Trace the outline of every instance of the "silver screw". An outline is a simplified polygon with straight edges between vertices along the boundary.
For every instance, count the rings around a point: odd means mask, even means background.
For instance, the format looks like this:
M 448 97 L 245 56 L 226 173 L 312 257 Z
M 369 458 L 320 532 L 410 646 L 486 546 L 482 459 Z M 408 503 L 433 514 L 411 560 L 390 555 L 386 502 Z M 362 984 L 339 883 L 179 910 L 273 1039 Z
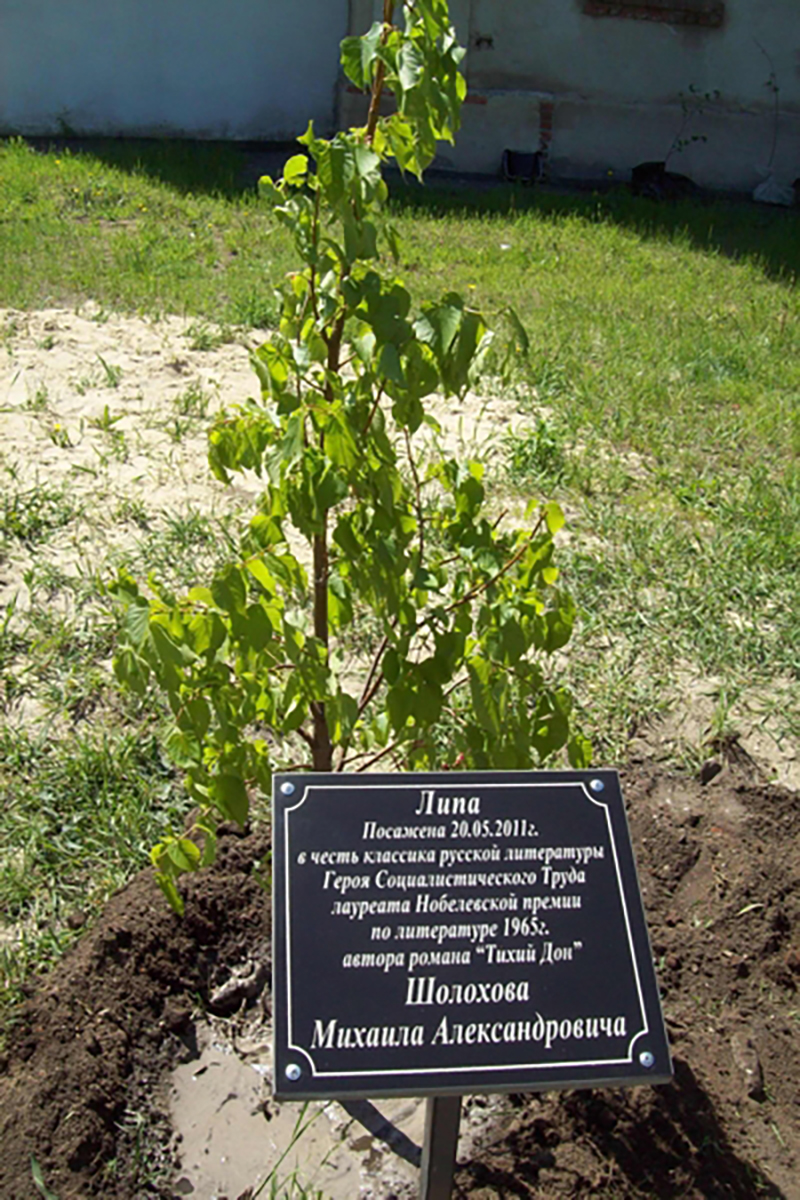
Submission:
M 590 783 L 590 787 L 593 792 L 598 793 L 604 791 L 604 784 L 602 780 L 598 779 L 593 779 Z
M 640 1053 L 639 1058 L 640 1064 L 644 1067 L 648 1069 L 653 1067 L 655 1062 L 654 1055 L 649 1051 L 644 1051 Z
M 295 785 L 289 781 L 285 781 L 280 785 L 280 790 L 283 795 L 292 795 L 295 790 Z
M 300 1066 L 294 1063 L 289 1063 L 285 1069 L 286 1078 L 291 1081 L 297 1081 L 301 1075 L 301 1070 Z

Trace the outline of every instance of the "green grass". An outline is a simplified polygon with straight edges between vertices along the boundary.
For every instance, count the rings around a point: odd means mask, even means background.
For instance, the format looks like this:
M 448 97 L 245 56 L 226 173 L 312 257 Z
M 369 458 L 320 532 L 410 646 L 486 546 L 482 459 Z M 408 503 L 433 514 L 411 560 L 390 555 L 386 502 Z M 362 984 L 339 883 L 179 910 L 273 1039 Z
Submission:
M 580 627 L 564 663 L 601 760 L 623 761 L 633 735 L 680 695 L 683 675 L 713 678 L 718 703 L 709 737 L 736 729 L 735 704 L 758 688 L 779 737 L 800 738 L 800 607 L 797 602 L 800 541 L 800 303 L 794 277 L 800 268 L 800 214 L 729 201 L 656 205 L 616 190 L 600 195 L 404 186 L 394 181 L 392 207 L 404 247 L 398 271 L 421 300 L 453 288 L 495 315 L 512 304 L 531 333 L 531 374 L 518 391 L 522 422 L 491 453 L 491 480 L 500 500 L 552 494 L 568 508 L 570 537 L 562 552 L 564 575 L 580 606 Z M 0 723 L 0 905 L 18 941 L 0 951 L 6 989 L 57 953 L 74 934 L 64 920 L 70 907 L 95 905 L 143 862 L 147 844 L 182 809 L 178 783 L 161 759 L 157 718 L 118 698 L 106 668 L 115 630 L 95 577 L 62 579 L 41 552 L 82 514 L 68 490 L 43 483 L 23 487 L 11 473 L 0 501 L 0 559 L 35 552 L 26 581 L 33 600 L 27 612 L 7 610 L 0 621 L 0 707 L 35 701 L 60 725 L 46 742 Z M 273 286 L 297 261 L 286 237 L 239 178 L 241 159 L 230 146 L 108 142 L 78 152 L 36 152 L 18 141 L 0 144 L 0 307 L 29 308 L 94 300 L 104 311 L 178 312 L 191 317 L 190 348 L 211 352 L 239 325 L 268 325 L 275 313 Z M 153 568 L 184 586 L 195 581 L 226 550 L 227 526 L 201 512 L 160 513 L 126 497 L 110 516 L 131 534 L 121 562 L 140 577 Z M 211 398 L 193 383 L 157 419 L 173 443 L 202 429 Z M 112 401 L 94 423 L 113 457 L 128 454 Z M 93 364 L 88 386 L 127 387 L 112 357 Z M 0 326 L 0 353 L 13 353 L 20 322 L 12 317 Z M 47 412 L 51 399 L 41 386 L 27 404 L 32 414 Z
M 47 539 L 53 532 L 69 525 L 78 514 L 78 508 L 65 488 L 38 485 L 30 488 L 10 488 L 0 495 L 0 548 L 7 541 L 16 540 L 32 545 Z
M 0 144 L 0 305 L 24 309 L 49 304 L 76 303 L 89 296 L 110 310 L 187 313 L 222 323 L 261 325 L 275 312 L 272 280 L 290 267 L 286 239 L 276 239 L 253 192 L 245 193 L 235 185 L 236 152 L 215 147 L 182 147 L 180 143 L 100 143 L 96 153 L 38 152 L 19 140 Z
M 79 732 L 69 739 L 69 750 L 56 739 L 5 729 L 0 732 L 0 794 L 4 819 L 0 823 L 0 911 L 15 934 L 13 947 L 0 942 L 0 1008 L 14 998 L 28 971 L 44 967 L 70 943 L 79 927 L 89 921 L 108 896 L 141 867 L 150 845 L 166 822 L 178 820 L 187 805 L 178 778 L 162 756 L 156 737 L 129 730 L 99 737 Z

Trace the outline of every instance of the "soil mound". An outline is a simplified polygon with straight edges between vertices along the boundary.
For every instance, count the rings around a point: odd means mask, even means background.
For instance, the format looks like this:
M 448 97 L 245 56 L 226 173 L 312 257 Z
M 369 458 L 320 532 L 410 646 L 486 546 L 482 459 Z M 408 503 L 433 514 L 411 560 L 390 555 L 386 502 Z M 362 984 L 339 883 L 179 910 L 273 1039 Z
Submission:
M 46 1184 L 59 1200 L 78 1200 L 97 1195 L 120 1199 L 172 1193 L 157 1182 L 173 1164 L 167 1160 L 171 1132 L 160 1108 L 159 1082 L 171 1064 L 193 1054 L 192 1009 L 208 1005 L 212 995 L 225 995 L 231 964 L 239 964 L 269 945 L 269 895 L 255 867 L 268 852 L 268 838 L 261 834 L 240 835 L 224 826 L 215 868 L 187 881 L 185 918 L 178 918 L 167 906 L 148 869 L 109 902 L 100 921 L 53 972 L 36 984 L 20 1011 L 0 1073 L 0 1195 L 6 1200 L 41 1198 L 31 1176 L 31 1155 L 37 1160 Z
M 626 1091 L 606 1089 L 514 1098 L 514 1107 L 474 1159 L 460 1165 L 457 1194 L 475 1200 L 492 1197 L 783 1197 L 800 1200 L 800 997 L 800 797 L 764 784 L 729 763 L 717 774 L 704 770 L 705 783 L 642 764 L 623 773 L 623 784 L 676 1070 L 674 1084 Z M 269 899 L 259 864 L 268 851 L 266 836 L 225 831 L 217 866 L 188 883 L 185 919 L 172 915 L 146 871 L 112 901 L 100 921 L 58 968 L 33 986 L 13 1029 L 0 1076 L 0 1197 L 33 1200 L 40 1195 L 31 1175 L 31 1157 L 36 1158 L 48 1187 L 61 1200 L 101 1195 L 115 1200 L 174 1195 L 169 1182 L 178 1167 L 159 1089 L 167 1068 L 194 1055 L 193 1010 L 241 1001 L 232 983 L 244 961 L 268 962 Z

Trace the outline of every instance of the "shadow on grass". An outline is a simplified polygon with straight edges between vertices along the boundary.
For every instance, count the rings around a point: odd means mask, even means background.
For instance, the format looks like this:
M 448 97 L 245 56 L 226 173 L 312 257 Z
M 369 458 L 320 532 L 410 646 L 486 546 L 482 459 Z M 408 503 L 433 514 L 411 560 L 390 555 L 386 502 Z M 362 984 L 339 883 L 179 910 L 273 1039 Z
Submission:
M 800 211 L 761 205 L 747 199 L 720 196 L 660 202 L 634 197 L 622 185 L 600 191 L 521 188 L 480 177 L 456 177 L 430 171 L 423 186 L 411 180 L 404 182 L 396 171 L 387 173 L 394 210 L 408 215 L 417 212 L 434 217 L 455 215 L 504 217 L 529 210 L 554 221 L 574 217 L 593 223 L 615 223 L 647 238 L 683 241 L 702 251 L 721 253 L 730 258 L 751 260 L 773 278 L 788 281 L 800 275 Z M 287 157 L 298 150 L 297 144 L 141 138 L 64 138 L 27 138 L 30 144 L 41 150 L 65 150 L 93 157 L 110 166 L 159 181 L 184 194 L 201 194 L 233 198 L 253 190 L 261 174 L 279 174 Z
M 181 194 L 202 194 L 230 199 L 246 191 L 249 185 L 242 179 L 243 149 L 238 143 L 219 141 L 198 141 L 174 139 L 130 138 L 55 137 L 24 139 L 35 148 L 43 152 L 58 151 L 93 158 L 111 167 L 165 184 Z
M 529 210 L 555 222 L 572 217 L 596 224 L 612 223 L 635 232 L 641 237 L 665 241 L 678 240 L 704 252 L 719 253 L 731 258 L 751 261 L 772 278 L 792 282 L 800 273 L 800 210 L 760 205 L 741 197 L 711 196 L 701 199 L 658 202 L 634 196 L 621 186 L 597 192 L 521 188 L 502 183 L 453 183 L 445 175 L 429 176 L 424 186 L 395 179 L 391 184 L 392 203 L 398 214 L 424 213 L 430 216 L 460 215 L 509 217 Z

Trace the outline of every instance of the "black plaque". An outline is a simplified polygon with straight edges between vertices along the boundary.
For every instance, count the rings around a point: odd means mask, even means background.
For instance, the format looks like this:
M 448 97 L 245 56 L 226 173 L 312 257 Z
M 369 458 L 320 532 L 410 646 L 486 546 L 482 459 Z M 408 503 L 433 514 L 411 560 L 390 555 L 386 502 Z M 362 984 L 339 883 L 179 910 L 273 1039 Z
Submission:
M 544 1090 L 561 1087 L 665 1082 L 672 1072 L 620 785 L 615 771 L 368 775 L 294 774 L 274 778 L 273 866 L 275 1094 L 281 1099 Z

